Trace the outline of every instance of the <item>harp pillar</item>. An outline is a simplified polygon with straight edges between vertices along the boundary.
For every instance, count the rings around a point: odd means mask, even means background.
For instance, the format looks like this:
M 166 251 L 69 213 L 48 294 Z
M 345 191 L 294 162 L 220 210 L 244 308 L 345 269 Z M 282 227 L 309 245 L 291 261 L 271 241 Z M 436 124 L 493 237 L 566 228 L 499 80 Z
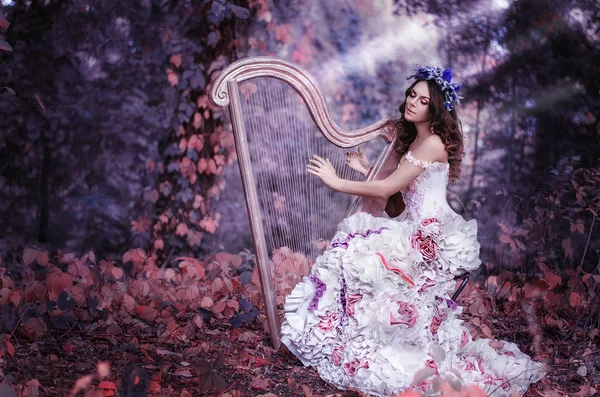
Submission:
M 236 132 L 234 139 L 245 195 L 248 214 L 254 214 L 248 217 L 256 251 L 256 258 L 265 305 L 269 333 L 274 347 L 278 349 L 281 344 L 279 319 L 277 312 L 277 307 L 271 272 L 269 266 L 269 256 L 260 211 L 259 199 L 255 189 L 250 189 L 255 185 L 254 174 L 250 166 L 251 162 L 244 122 L 241 117 L 242 113 L 242 108 L 237 81 L 233 79 L 227 82 L 230 101 L 230 114 L 233 128 Z

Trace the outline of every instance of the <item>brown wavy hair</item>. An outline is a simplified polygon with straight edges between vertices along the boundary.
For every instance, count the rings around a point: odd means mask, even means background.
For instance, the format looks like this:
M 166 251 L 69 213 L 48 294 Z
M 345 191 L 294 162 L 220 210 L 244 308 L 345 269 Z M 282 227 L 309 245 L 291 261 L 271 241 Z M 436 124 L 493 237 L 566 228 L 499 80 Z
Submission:
M 430 95 L 429 108 L 431 116 L 431 124 L 436 135 L 440 136 L 448 153 L 448 161 L 450 165 L 449 174 L 449 180 L 452 182 L 460 178 L 462 158 L 464 155 L 464 148 L 462 126 L 455 109 L 449 112 L 445 107 L 445 96 L 441 89 L 435 81 L 431 80 L 425 80 L 428 85 Z M 402 114 L 400 119 L 395 120 L 395 124 L 398 131 L 398 136 L 394 148 L 401 158 L 408 150 L 409 146 L 413 143 L 417 136 L 417 132 L 413 123 L 408 121 L 404 118 L 406 103 L 406 99 L 399 105 L 399 112 Z M 409 96 L 413 88 L 420 80 L 416 80 L 405 92 L 405 99 Z

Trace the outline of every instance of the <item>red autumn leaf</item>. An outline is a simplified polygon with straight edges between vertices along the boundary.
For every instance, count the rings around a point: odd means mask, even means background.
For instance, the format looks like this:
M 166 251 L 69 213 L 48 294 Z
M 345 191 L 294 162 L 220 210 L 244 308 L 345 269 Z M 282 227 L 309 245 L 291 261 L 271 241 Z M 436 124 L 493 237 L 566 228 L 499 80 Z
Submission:
M 548 285 L 548 288 L 551 289 L 561 284 L 562 280 L 561 276 L 557 275 L 552 272 L 547 272 L 544 278 L 544 279 Z
M 44 251 L 38 251 L 36 254 L 36 259 L 37 261 L 40 265 L 45 267 L 48 263 L 49 259 L 48 258 L 48 253 Z
M 208 310 L 209 309 L 214 305 L 214 302 L 212 298 L 207 296 L 205 296 L 201 299 L 200 303 L 200 307 L 201 307 Z
M 214 306 L 213 311 L 215 313 L 220 313 L 225 309 L 226 305 L 226 300 L 221 300 Z
M 0 28 L 7 30 L 10 25 L 10 24 L 4 16 L 0 15 Z
M 205 171 L 206 174 L 208 175 L 212 174 L 216 174 L 217 171 L 217 167 L 214 159 L 209 159 L 207 162 L 207 167 Z
M 156 318 L 158 313 L 157 312 L 153 307 L 147 306 L 138 306 L 136 309 L 136 313 L 137 313 L 139 317 L 146 321 L 152 322 Z
M 119 335 L 122 333 L 122 329 L 117 325 L 111 325 L 106 329 L 106 333 L 109 335 Z
M 105 390 L 98 387 L 94 387 L 90 389 L 85 393 L 84 397 L 105 397 Z
M 227 306 L 234 309 L 236 312 L 239 311 L 240 306 L 238 301 L 235 299 L 231 299 L 227 302 Z
M 141 267 L 147 259 L 147 255 L 146 254 L 142 249 L 136 248 L 128 251 L 123 255 L 122 260 L 125 263 L 131 261 L 133 262 L 134 267 Z
M 162 239 L 159 239 L 155 240 L 153 245 L 156 250 L 163 250 L 164 248 L 164 241 Z
M 173 86 L 175 86 L 178 84 L 179 80 L 179 78 L 177 74 L 170 68 L 168 68 L 167 71 L 168 79 L 169 83 Z
M 202 173 L 206 170 L 208 165 L 206 159 L 204 158 L 200 158 L 197 163 L 197 171 L 198 173 Z
M 8 339 L 3 342 L 7 345 L 6 346 L 7 350 L 10 355 L 10 356 L 14 356 L 15 352 L 15 349 L 13 344 Z
M 572 307 L 576 308 L 580 306 L 582 302 L 581 296 L 577 293 L 572 291 L 569 297 L 569 302 Z
M 208 217 L 204 217 L 199 223 L 200 225 L 206 232 L 211 233 L 215 233 L 217 229 L 218 225 L 218 223 L 214 218 Z
M 175 375 L 176 375 L 188 378 L 194 377 L 193 376 L 188 368 L 179 368 L 172 373 Z
M 501 234 L 499 239 L 502 243 L 509 244 L 512 240 L 512 238 L 507 234 Z
M 254 390 L 266 390 L 269 386 L 269 384 L 268 380 L 262 377 L 255 377 L 250 383 L 250 388 Z
M 573 254 L 571 244 L 571 239 L 569 238 L 567 238 L 562 241 L 562 247 L 564 251 L 565 257 L 566 258 L 572 258 L 573 256 Z
M 203 127 L 204 123 L 204 119 L 202 115 L 200 113 L 196 112 L 194 115 L 193 120 L 193 125 L 196 130 L 200 129 Z
M 113 277 L 117 280 L 121 279 L 122 278 L 124 274 L 123 269 L 116 267 L 112 267 L 111 272 Z
M 198 314 L 194 317 L 193 321 L 197 328 L 202 329 L 204 325 L 204 321 L 202 317 Z
M 210 104 L 207 95 L 202 95 L 197 98 L 196 104 L 197 108 L 202 108 L 206 109 L 210 107 Z
M 214 259 L 221 264 L 224 264 L 230 261 L 231 259 L 231 255 L 228 253 L 222 252 L 218 252 L 220 253 L 215 254 Z
M 491 330 L 487 325 L 483 324 L 480 327 L 484 335 L 489 338 L 493 338 L 493 336 Z
M 571 233 L 578 231 L 578 232 L 583 234 L 584 232 L 584 227 L 583 223 L 581 219 L 577 219 L 576 221 L 571 223 L 570 228 Z
M 5 288 L 0 289 L 0 304 L 6 304 L 10 298 L 12 291 L 12 290 L 7 287 L 3 287 Z M 27 288 L 26 290 L 26 297 L 27 295 Z
M 230 259 L 233 266 L 237 268 L 238 266 L 242 264 L 243 260 L 243 258 L 239 255 L 231 255 L 231 257 Z
M 101 381 L 98 386 L 101 388 L 105 389 L 116 390 L 116 385 L 114 382 L 106 381 Z
M 135 302 L 134 298 L 127 294 L 126 293 L 123 297 L 123 307 L 127 312 L 131 313 L 134 311 L 136 302 Z
M 498 224 L 503 232 L 504 233 L 508 235 L 511 235 L 511 233 L 509 229 L 503 224 L 502 223 L 498 223 Z
M 37 256 L 37 250 L 30 248 L 26 248 L 24 252 L 23 259 L 23 261 L 26 266 L 31 264 L 36 258 Z
M 21 289 L 20 287 L 12 291 L 10 298 L 10 299 L 13 304 L 13 306 L 17 307 L 21 302 L 22 298 Z
M 180 54 L 172 54 L 170 58 L 170 62 L 177 68 L 179 68 L 180 67 L 182 62 Z
M 158 392 L 162 389 L 161 388 L 160 384 L 156 381 L 153 380 L 149 382 L 148 389 L 147 391 L 150 392 Z
M 203 234 L 202 232 L 198 232 L 193 230 L 189 230 L 187 236 L 187 241 L 190 246 L 193 247 L 199 246 L 202 240 Z
M 220 277 L 216 277 L 211 284 L 211 291 L 214 295 L 215 294 L 220 291 L 223 287 L 223 285 L 224 285 L 222 280 Z
M 185 223 L 181 223 L 177 226 L 176 231 L 176 235 L 183 236 L 187 234 L 189 229 Z
M 536 297 L 543 296 L 549 287 L 547 283 L 543 280 L 535 280 L 535 281 L 525 284 L 523 288 L 523 291 L 526 298 L 531 298 Z
M 519 248 L 523 251 L 525 251 L 525 246 L 520 240 L 516 239 L 513 240 Z

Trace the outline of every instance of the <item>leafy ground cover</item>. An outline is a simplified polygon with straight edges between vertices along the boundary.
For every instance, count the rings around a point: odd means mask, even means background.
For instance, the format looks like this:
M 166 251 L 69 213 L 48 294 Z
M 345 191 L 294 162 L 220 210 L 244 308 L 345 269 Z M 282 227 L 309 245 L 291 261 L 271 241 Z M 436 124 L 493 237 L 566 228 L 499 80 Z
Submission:
M 257 274 L 250 265 L 251 257 L 245 253 L 235 255 L 221 253 L 202 260 L 186 257 L 176 258 L 176 267 L 160 268 L 143 250 L 135 249 L 124 254 L 121 263 L 96 259 L 92 251 L 80 257 L 59 252 L 52 257 L 44 251 L 28 247 L 21 258 L 0 263 L 0 302 L 2 309 L 0 328 L 0 396 L 195 396 L 204 395 L 228 397 L 253 396 L 362 396 L 358 391 L 340 391 L 326 384 L 313 368 L 305 368 L 283 345 L 278 351 L 272 348 L 266 329 Z M 491 337 L 496 347 L 504 340 L 515 341 L 527 353 L 549 365 L 549 375 L 529 390 L 526 396 L 592 396 L 600 386 L 600 359 L 596 294 L 600 277 L 581 271 L 559 276 L 541 265 L 539 278 L 528 282 L 519 279 L 519 275 L 504 271 L 471 282 L 461 296 L 465 320 L 474 337 Z M 306 259 L 302 255 L 283 249 L 273 257 L 279 303 L 299 278 L 293 275 Z M 445 396 L 482 396 L 480 390 L 457 392 L 440 380 L 440 388 L 446 387 Z M 402 397 L 418 396 L 413 392 L 405 392 Z

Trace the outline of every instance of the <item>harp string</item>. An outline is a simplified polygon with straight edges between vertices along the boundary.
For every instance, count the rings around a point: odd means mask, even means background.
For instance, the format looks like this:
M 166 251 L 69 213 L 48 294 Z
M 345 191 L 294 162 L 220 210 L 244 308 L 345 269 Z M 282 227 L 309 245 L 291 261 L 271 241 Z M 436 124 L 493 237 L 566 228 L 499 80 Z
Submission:
M 310 260 L 314 260 L 319 253 L 316 244 L 319 239 L 328 240 L 332 238 L 338 224 L 342 219 L 353 197 L 334 191 L 322 184 L 320 180 L 306 171 L 306 165 L 314 153 L 330 160 L 341 178 L 356 180 L 363 180 L 362 175 L 345 165 L 346 158 L 345 153 L 358 148 L 342 149 L 327 141 L 315 125 L 299 95 L 288 84 L 273 78 L 257 78 L 240 83 L 243 115 L 247 127 L 248 142 L 268 248 L 271 255 L 276 248 L 287 247 L 304 255 Z

